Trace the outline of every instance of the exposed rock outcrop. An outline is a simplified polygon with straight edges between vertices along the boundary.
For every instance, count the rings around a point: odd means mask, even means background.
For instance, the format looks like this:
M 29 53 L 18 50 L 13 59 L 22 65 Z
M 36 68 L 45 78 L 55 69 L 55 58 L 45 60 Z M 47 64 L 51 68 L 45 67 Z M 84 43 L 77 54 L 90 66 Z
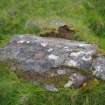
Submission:
M 93 44 L 90 44 L 83 42 L 72 41 L 64 39 L 52 38 L 46 38 L 35 36 L 21 36 L 23 35 L 14 37 L 12 41 L 5 47 L 0 49 L 0 61 L 3 62 L 11 62 L 11 66 L 12 68 L 19 76 L 24 75 L 24 78 L 26 78 L 36 83 L 40 84 L 44 86 L 49 90 L 53 91 L 57 91 L 58 90 L 57 88 L 63 87 L 67 88 L 68 87 L 78 88 L 80 87 L 94 75 L 99 78 L 103 80 L 105 80 L 105 57 L 101 56 L 97 56 L 97 46 Z M 95 55 L 96 57 L 93 56 Z

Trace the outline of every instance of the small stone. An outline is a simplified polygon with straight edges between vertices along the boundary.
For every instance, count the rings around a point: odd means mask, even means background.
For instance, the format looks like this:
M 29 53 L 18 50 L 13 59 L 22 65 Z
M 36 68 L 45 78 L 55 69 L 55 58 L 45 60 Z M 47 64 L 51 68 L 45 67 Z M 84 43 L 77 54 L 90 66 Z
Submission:
M 73 82 L 69 80 L 64 86 L 66 88 L 70 88 L 72 86 Z
M 58 70 L 57 73 L 59 75 L 65 75 L 66 74 L 65 70 Z

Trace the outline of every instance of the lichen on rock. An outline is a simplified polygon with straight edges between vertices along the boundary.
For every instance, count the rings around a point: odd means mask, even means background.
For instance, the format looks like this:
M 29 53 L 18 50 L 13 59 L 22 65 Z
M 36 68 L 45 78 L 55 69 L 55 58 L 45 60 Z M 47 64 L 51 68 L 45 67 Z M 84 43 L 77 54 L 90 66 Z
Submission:
M 50 90 L 55 87 L 54 86 L 57 88 L 69 87 L 72 88 L 77 88 L 81 87 L 83 83 L 87 81 L 93 74 L 97 77 L 103 80 L 105 80 L 105 57 L 100 56 L 96 56 L 96 58 L 92 57 L 95 55 L 97 55 L 97 45 L 93 44 L 89 44 L 84 42 L 72 41 L 64 39 L 59 38 L 50 38 L 34 36 L 27 36 L 21 35 L 13 38 L 8 45 L 3 48 L 0 49 L 0 62 L 16 60 L 15 61 L 11 66 L 16 69 L 14 70 L 18 75 L 20 74 L 24 74 L 24 78 L 27 78 L 28 80 L 35 81 L 43 85 L 43 86 L 47 86 L 47 88 L 52 88 L 48 90 Z M 82 71 L 90 74 L 87 75 L 82 73 Z

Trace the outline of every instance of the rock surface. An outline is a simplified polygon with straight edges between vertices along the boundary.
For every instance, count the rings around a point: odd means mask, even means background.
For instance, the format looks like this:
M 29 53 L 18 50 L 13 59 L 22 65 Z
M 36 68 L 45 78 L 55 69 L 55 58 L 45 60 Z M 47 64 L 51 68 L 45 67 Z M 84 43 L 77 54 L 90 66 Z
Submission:
M 105 80 L 105 56 L 97 56 L 97 57 L 94 62 L 93 65 L 93 75 L 94 75 L 99 78 L 103 80 Z
M 23 35 L 14 37 L 12 41 L 5 47 L 0 49 L 0 61 L 2 62 L 6 61 L 7 62 L 12 62 L 11 66 L 18 75 L 24 74 L 24 77 L 32 81 L 35 81 L 43 85 L 49 90 L 53 91 L 57 91 L 58 89 L 56 88 L 65 87 L 70 87 L 77 88 L 83 85 L 83 83 L 87 81 L 90 77 L 90 74 L 88 76 L 87 73 L 93 74 L 97 77 L 103 80 L 105 80 L 105 57 L 99 56 L 101 57 L 97 56 L 95 59 L 94 57 L 97 53 L 97 46 L 93 44 L 90 44 L 83 42 L 72 41 L 64 39 L 52 38 L 46 38 L 35 36 L 21 36 Z

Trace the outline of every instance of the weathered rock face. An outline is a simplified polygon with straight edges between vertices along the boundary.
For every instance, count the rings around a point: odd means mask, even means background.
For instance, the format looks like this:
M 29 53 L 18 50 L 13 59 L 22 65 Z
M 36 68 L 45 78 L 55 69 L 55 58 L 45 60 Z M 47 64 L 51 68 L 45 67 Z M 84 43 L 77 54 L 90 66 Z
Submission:
M 94 75 L 99 78 L 103 80 L 105 80 L 105 57 L 103 56 L 97 56 L 97 57 L 93 63 L 93 75 Z
M 1 48 L 0 51 L 0 61 L 3 62 L 5 61 L 10 62 L 10 60 L 13 64 L 11 65 L 14 70 L 20 75 L 20 72 L 24 74 L 24 78 L 25 77 L 35 82 L 42 84 L 49 90 L 55 89 L 56 92 L 57 90 L 57 88 L 60 87 L 72 87 L 77 88 L 83 85 L 84 82 L 88 80 L 90 76 L 83 73 L 82 72 L 90 73 L 90 71 L 92 75 L 92 72 L 95 76 L 105 80 L 105 58 L 103 57 L 99 57 L 95 58 L 92 56 L 96 55 L 97 46 L 95 45 L 89 44 L 82 42 L 71 41 L 63 39 L 53 38 L 44 38 L 36 36 L 17 36 L 13 38 L 13 39 L 5 48 Z
M 60 65 L 66 66 L 79 68 L 84 69 L 91 69 L 92 60 L 92 56 L 96 53 L 96 47 L 97 46 L 88 44 L 81 42 L 83 43 L 77 42 L 72 42 L 68 40 L 61 39 L 45 38 L 38 37 L 24 36 L 18 36 L 20 37 L 16 37 L 10 42 L 11 43 L 4 48 L 2 50 L 1 48 L 0 55 L 1 60 L 7 59 L 11 59 L 11 60 L 15 59 L 18 63 L 20 68 L 26 71 L 29 70 L 33 70 L 36 72 L 40 72 L 38 73 L 44 72 L 52 68 L 62 66 Z

